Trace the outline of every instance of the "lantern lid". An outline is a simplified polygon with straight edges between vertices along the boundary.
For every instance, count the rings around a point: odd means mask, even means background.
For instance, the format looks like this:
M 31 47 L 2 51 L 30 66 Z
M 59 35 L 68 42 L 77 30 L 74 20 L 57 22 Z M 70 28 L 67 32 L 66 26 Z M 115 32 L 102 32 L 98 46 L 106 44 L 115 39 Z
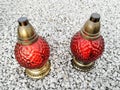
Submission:
M 18 24 L 19 22 L 18 29 L 18 43 L 25 45 L 28 45 L 34 43 L 38 38 L 38 36 L 35 31 L 32 25 L 31 25 L 26 17 L 22 17 L 18 19 Z
M 92 40 L 97 39 L 100 35 L 100 15 L 97 13 L 92 13 L 89 20 L 87 20 L 84 26 L 81 31 L 81 32 L 84 38 L 85 37 L 87 39 L 91 39 Z

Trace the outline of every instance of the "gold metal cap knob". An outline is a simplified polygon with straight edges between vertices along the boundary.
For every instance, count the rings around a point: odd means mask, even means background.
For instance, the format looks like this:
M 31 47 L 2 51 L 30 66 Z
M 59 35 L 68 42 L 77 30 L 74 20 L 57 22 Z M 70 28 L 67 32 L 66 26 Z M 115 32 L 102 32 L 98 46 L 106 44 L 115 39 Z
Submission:
M 93 40 L 99 38 L 100 34 L 100 15 L 96 13 L 93 13 L 90 18 L 89 21 L 88 19 L 81 31 L 81 33 L 84 38 Z
M 27 17 L 22 17 L 18 19 L 18 22 L 20 26 L 25 26 L 29 23 Z
M 100 15 L 97 13 L 92 13 L 91 18 L 90 16 L 90 21 L 97 22 L 99 22 L 100 19 Z
M 27 18 L 26 17 L 22 17 L 18 19 L 19 26 L 18 27 L 18 43 L 22 44 L 23 45 L 28 45 L 34 43 L 38 38 L 38 36 L 35 31 L 31 24 L 29 22 Z

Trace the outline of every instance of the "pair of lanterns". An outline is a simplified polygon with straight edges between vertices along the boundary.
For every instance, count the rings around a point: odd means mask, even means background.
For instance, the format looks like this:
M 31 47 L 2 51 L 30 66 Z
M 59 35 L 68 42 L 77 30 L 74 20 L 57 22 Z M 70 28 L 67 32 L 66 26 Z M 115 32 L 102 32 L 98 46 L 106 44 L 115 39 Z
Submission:
M 16 59 L 20 65 L 26 68 L 25 71 L 28 76 L 32 78 L 42 78 L 46 76 L 49 73 L 51 64 L 50 63 L 49 58 L 50 52 L 50 48 L 48 44 L 42 37 L 37 34 L 32 26 L 26 17 L 22 17 L 18 19 L 19 26 L 18 27 L 18 42 L 16 43 L 15 50 L 15 55 Z M 104 49 L 104 40 L 102 36 L 100 34 L 100 15 L 96 13 L 93 13 L 90 18 L 85 24 L 82 29 L 73 36 L 70 45 L 71 51 L 73 54 L 72 64 L 74 68 L 85 71 L 90 69 L 94 64 L 94 61 L 98 59 L 101 56 Z

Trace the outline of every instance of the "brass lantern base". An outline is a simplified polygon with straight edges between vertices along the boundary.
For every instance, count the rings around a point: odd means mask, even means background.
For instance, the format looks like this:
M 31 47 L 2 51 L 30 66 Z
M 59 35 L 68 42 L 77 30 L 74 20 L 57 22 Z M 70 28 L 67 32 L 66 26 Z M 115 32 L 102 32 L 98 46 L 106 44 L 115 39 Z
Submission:
M 93 62 L 88 63 L 86 64 L 75 59 L 75 57 L 73 57 L 73 59 L 71 61 L 73 67 L 78 70 L 86 72 L 87 71 L 91 70 L 93 67 L 95 63 Z
M 25 69 L 26 74 L 31 78 L 37 79 L 44 78 L 47 74 L 48 76 L 48 74 L 50 71 L 50 65 L 51 67 L 50 61 L 46 61 L 48 62 L 43 66 L 37 69 Z

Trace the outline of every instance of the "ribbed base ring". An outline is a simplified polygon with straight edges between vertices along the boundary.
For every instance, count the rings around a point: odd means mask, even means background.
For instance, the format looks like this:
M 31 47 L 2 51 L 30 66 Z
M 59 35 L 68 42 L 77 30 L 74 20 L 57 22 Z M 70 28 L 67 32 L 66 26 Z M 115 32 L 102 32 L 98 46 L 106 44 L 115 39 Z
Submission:
M 48 76 L 48 74 L 50 71 L 50 65 L 51 67 L 50 61 L 47 61 L 46 64 L 38 69 L 25 69 L 26 75 L 27 75 L 31 78 L 37 79 L 44 78 L 47 74 Z
M 78 70 L 86 72 L 87 71 L 91 70 L 93 67 L 95 63 L 93 62 L 87 63 L 89 64 L 84 64 L 84 63 L 79 61 L 74 58 L 76 57 L 73 57 L 73 59 L 71 61 L 73 67 Z

